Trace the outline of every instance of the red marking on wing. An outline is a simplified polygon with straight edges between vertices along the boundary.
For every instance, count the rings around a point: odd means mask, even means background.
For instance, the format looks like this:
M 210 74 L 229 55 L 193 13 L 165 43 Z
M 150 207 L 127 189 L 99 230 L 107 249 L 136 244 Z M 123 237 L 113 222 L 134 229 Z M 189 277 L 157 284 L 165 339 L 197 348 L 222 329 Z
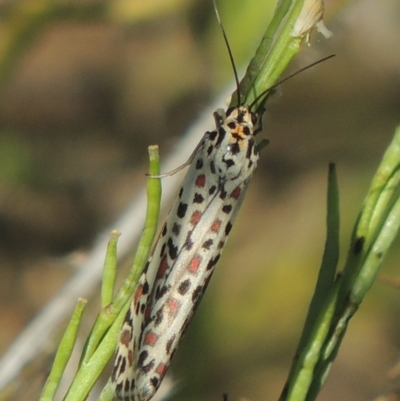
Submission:
M 222 222 L 221 224 L 221 220 L 217 219 L 213 222 L 213 223 L 211 227 L 211 230 L 217 233 L 220 229 Z
M 192 213 L 191 220 L 191 224 L 195 225 L 196 224 L 200 221 L 202 214 L 200 211 L 195 211 Z
M 131 339 L 131 334 L 130 330 L 126 330 L 126 329 L 122 331 L 120 335 L 120 343 L 128 347 L 129 344 Z
M 178 312 L 180 307 L 180 302 L 173 298 L 169 298 L 166 305 L 169 311 L 169 315 L 175 316 Z
M 201 256 L 197 255 L 195 255 L 190 262 L 188 266 L 188 270 L 192 273 L 197 273 L 198 270 L 202 260 Z
M 154 346 L 156 343 L 158 339 L 158 337 L 155 333 L 150 331 L 145 336 L 144 343 L 145 345 Z
M 169 264 L 168 266 L 167 258 L 165 255 L 161 260 L 160 264 L 158 268 L 157 274 L 157 278 L 160 278 L 164 276 L 166 271 L 169 269 Z
M 139 285 L 136 289 L 135 291 L 134 298 L 134 304 L 136 305 L 140 298 L 142 294 L 143 289 L 143 285 Z
M 129 366 L 132 366 L 133 364 L 134 359 L 132 350 L 129 350 L 128 353 L 128 360 Z
M 206 182 L 206 178 L 204 174 L 202 174 L 198 176 L 195 182 L 195 185 L 198 187 L 204 187 Z
M 237 187 L 232 191 L 231 196 L 232 198 L 237 199 L 238 199 L 241 193 L 241 188 L 239 187 Z
M 167 369 L 167 366 L 165 364 L 161 363 L 157 366 L 157 367 L 155 371 L 160 377 L 163 377 L 164 376 Z
M 151 305 L 149 304 L 147 304 L 144 315 L 145 319 L 145 321 L 148 321 L 150 317 L 151 311 Z

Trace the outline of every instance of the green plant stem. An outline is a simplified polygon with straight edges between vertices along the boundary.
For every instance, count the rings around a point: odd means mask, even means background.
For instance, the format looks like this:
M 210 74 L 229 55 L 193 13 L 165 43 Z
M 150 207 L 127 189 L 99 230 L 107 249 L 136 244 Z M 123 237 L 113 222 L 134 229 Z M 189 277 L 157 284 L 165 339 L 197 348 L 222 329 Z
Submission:
M 129 304 L 126 307 L 122 309 L 110 328 L 107 332 L 99 345 L 88 362 L 81 364 L 77 372 L 65 398 L 64 401 L 84 401 L 103 370 L 105 366 L 115 352 L 115 345 Z
M 79 368 L 66 396 L 65 401 L 83 401 L 87 396 L 89 392 L 115 351 L 115 346 L 122 323 L 130 303 L 137 280 L 145 266 L 157 228 L 161 196 L 161 186 L 159 178 L 151 178 L 160 174 L 160 164 L 157 146 L 151 146 L 149 150 L 150 167 L 147 187 L 148 201 L 144 231 L 138 246 L 138 251 L 131 270 L 127 278 L 111 304 L 103 307 L 97 318 L 86 344 Z M 114 286 L 117 255 L 116 257 L 118 232 L 113 232 L 107 250 L 103 287 L 107 288 L 101 292 L 106 295 L 103 301 L 108 298 Z
M 103 337 L 123 307 L 127 310 L 127 304 L 130 303 L 138 279 L 146 264 L 157 229 L 161 197 L 161 186 L 160 179 L 156 178 L 149 178 L 147 185 L 147 197 L 148 201 L 144 228 L 138 246 L 136 255 L 131 269 L 127 277 L 111 303 L 104 307 L 96 320 L 86 346 L 83 361 L 86 362 L 90 359 Z M 111 271 L 103 276 L 103 281 L 102 286 L 107 288 L 106 293 L 113 291 L 115 279 L 113 271 L 116 270 L 116 266 L 110 268 L 110 263 L 117 261 L 116 250 L 117 242 L 115 237 L 110 241 L 105 265 L 107 271 Z M 152 145 L 149 149 L 149 177 L 158 175 L 160 172 L 160 163 L 158 151 L 158 147 Z
M 294 25 L 301 11 L 304 0 L 284 0 L 279 3 L 276 10 L 273 18 L 267 29 L 253 58 L 250 62 L 245 75 L 240 84 L 240 88 L 241 100 L 243 104 L 250 104 L 262 93 L 266 91 L 277 82 L 281 75 L 292 59 L 300 50 L 304 37 L 296 37 L 291 34 Z M 237 95 L 235 91 L 230 103 L 231 107 L 237 106 Z M 257 105 L 261 105 L 265 99 L 260 99 Z
M 76 342 L 78 330 L 79 328 L 83 312 L 85 308 L 87 301 L 83 299 L 79 299 L 72 317 L 64 334 L 59 345 L 51 371 L 41 394 L 40 401 L 52 401 L 58 387 L 66 366 L 69 360 Z
M 339 281 L 335 282 L 335 278 L 339 253 L 339 194 L 335 167 L 332 163 L 329 167 L 327 201 L 327 231 L 325 248 L 320 270 L 315 289 L 300 341 L 296 353 L 296 357 L 294 361 L 286 384 L 280 400 L 302 401 L 306 399 L 309 389 L 312 385 L 314 372 L 322 354 L 324 345 L 328 335 L 334 314 L 339 285 Z
M 119 231 L 115 230 L 111 234 L 110 239 L 108 243 L 105 261 L 103 270 L 101 298 L 101 303 L 102 309 L 108 305 L 112 302 L 114 290 L 117 271 L 117 244 L 119 236 L 121 235 Z
M 153 241 L 157 232 L 157 228 L 160 210 L 161 196 L 162 191 L 161 186 L 161 180 L 157 178 L 160 174 L 160 164 L 158 150 L 158 146 L 149 146 L 149 153 L 150 163 L 148 176 L 147 193 L 148 203 L 144 228 L 140 239 L 133 264 L 129 274 L 115 297 L 112 307 L 118 310 L 130 300 L 133 294 L 137 281 L 140 276 L 149 257 Z

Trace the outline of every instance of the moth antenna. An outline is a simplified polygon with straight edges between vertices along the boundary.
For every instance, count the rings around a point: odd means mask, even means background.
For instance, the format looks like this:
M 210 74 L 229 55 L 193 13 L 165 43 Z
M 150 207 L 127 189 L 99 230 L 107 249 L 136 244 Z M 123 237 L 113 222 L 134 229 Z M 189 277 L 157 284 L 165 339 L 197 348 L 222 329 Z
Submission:
M 215 0 L 213 0 L 213 4 L 218 23 L 222 32 L 223 36 L 229 55 L 234 74 L 237 90 L 238 105 L 241 105 L 240 92 L 240 85 L 239 81 L 236 67 L 234 61 L 233 55 L 223 26 Z
M 304 67 L 303 67 L 287 76 L 279 81 L 278 82 L 262 92 L 261 94 L 256 97 L 254 101 L 250 104 L 249 109 L 251 110 L 256 103 L 265 95 L 270 91 L 288 80 L 301 73 L 331 58 L 335 57 L 335 54 L 333 54 L 328 56 L 314 62 Z

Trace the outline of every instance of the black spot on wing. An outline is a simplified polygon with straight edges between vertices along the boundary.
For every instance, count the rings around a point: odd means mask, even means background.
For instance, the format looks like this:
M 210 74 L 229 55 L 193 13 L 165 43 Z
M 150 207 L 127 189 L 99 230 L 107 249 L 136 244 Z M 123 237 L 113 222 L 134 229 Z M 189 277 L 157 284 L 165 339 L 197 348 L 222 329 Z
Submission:
M 177 212 L 177 216 L 180 218 L 182 218 L 184 217 L 186 213 L 188 208 L 188 204 L 187 204 L 180 202 L 178 206 Z
M 176 335 L 174 335 L 167 341 L 166 346 L 166 350 L 167 354 L 170 354 L 172 345 L 173 345 Z
M 210 162 L 210 169 L 212 174 L 215 174 L 216 172 L 215 164 L 213 160 Z
M 229 168 L 235 165 L 235 162 L 231 159 L 225 159 L 227 160 L 223 160 L 223 161 L 227 167 L 228 168 Z
M 215 266 L 218 261 L 220 257 L 219 253 L 218 255 L 217 255 L 213 258 L 210 259 L 207 265 L 206 270 L 210 270 Z
M 154 322 L 155 326 L 158 326 L 163 320 L 164 315 L 163 314 L 163 308 L 160 308 L 156 313 L 154 318 Z
M 232 223 L 230 222 L 228 222 L 225 228 L 225 233 L 227 236 L 230 232 L 232 228 Z
M 115 390 L 117 395 L 121 398 L 121 394 L 124 386 L 123 382 L 119 382 L 116 386 L 116 390 Z
M 130 382 L 127 378 L 124 383 L 124 390 L 125 392 L 129 392 L 130 390 Z
M 195 303 L 196 303 L 199 298 L 200 297 L 201 297 L 203 290 L 203 286 L 197 286 L 195 290 L 193 291 L 192 296 L 192 302 Z
M 139 368 L 142 367 L 145 361 L 148 357 L 148 351 L 143 351 L 139 354 L 138 363 Z
M 225 200 L 227 196 L 227 193 L 223 185 L 220 190 L 220 194 L 219 195 L 221 200 Z
M 151 378 L 150 381 L 154 388 L 157 388 L 158 387 L 159 379 L 160 378 L 158 378 L 155 376 Z
M 192 233 L 192 229 L 187 235 L 185 242 L 183 246 L 186 250 L 190 251 L 192 248 L 194 244 L 191 238 Z
M 193 199 L 193 203 L 199 204 L 203 203 L 204 199 L 204 198 L 201 194 L 197 193 L 196 192 Z
M 214 141 L 217 135 L 217 131 L 215 130 L 208 133 L 208 138 L 210 141 Z
M 185 295 L 190 288 L 191 284 L 191 281 L 188 279 L 187 279 L 180 283 L 180 284 L 178 288 L 178 293 L 181 295 Z
M 203 159 L 199 158 L 196 162 L 196 166 L 195 166 L 197 170 L 199 170 L 203 168 L 204 162 L 203 164 Z
M 206 240 L 202 245 L 202 248 L 207 249 L 205 250 L 209 250 L 213 244 L 214 241 L 211 239 Z
M 153 368 L 155 364 L 155 360 L 154 359 L 150 361 L 147 365 L 143 365 L 140 370 L 144 372 L 145 373 L 146 373 L 150 372 Z
M 162 288 L 157 290 L 156 293 L 155 297 L 156 301 L 163 297 L 170 289 L 171 287 L 171 285 L 164 285 Z
M 173 225 L 172 230 L 172 232 L 175 236 L 179 236 L 181 229 L 181 225 L 176 223 L 176 221 Z
M 172 238 L 169 238 L 167 242 L 168 246 L 169 254 L 169 258 L 170 256 L 171 260 L 175 260 L 177 258 L 178 252 L 178 247 L 174 245 Z
M 218 137 L 217 141 L 215 145 L 217 147 L 219 147 L 223 141 L 226 135 L 226 131 L 221 127 L 218 131 Z
M 232 205 L 224 205 L 222 208 L 222 212 L 226 214 L 229 214 L 232 210 Z
M 147 280 L 146 280 L 142 287 L 142 295 L 145 295 L 149 293 L 149 284 Z
M 161 248 L 159 257 L 162 258 L 163 255 L 164 257 L 166 247 L 167 245 L 168 244 L 164 243 Z
M 121 358 L 120 373 L 124 373 L 126 369 L 126 360 L 127 362 L 126 358 Z

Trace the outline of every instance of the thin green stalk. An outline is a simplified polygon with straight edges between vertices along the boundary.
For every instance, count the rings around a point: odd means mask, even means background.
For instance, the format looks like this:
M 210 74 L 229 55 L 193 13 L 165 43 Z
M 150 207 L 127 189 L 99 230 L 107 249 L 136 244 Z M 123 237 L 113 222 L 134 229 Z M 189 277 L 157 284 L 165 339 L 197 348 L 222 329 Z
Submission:
M 161 180 L 155 177 L 159 176 L 160 172 L 160 167 L 158 150 L 158 146 L 155 145 L 148 148 L 149 152 L 150 163 L 148 176 L 147 193 L 148 202 L 145 223 L 141 238 L 139 242 L 133 265 L 127 277 L 114 299 L 112 307 L 118 310 L 130 300 L 133 294 L 137 281 L 140 276 L 147 261 L 151 250 L 151 246 L 157 232 L 157 227 L 159 218 L 161 198 Z
M 75 345 L 81 320 L 87 301 L 83 299 L 79 299 L 74 312 L 66 330 L 62 338 L 55 357 L 52 368 L 41 394 L 39 401 L 52 401 L 57 390 L 66 366 L 69 360 Z
M 308 330 L 309 334 L 306 345 L 298 350 L 296 355 L 289 379 L 286 384 L 279 400 L 282 401 L 308 401 L 310 388 L 312 388 L 315 382 L 315 372 L 320 361 L 324 356 L 324 345 L 331 328 L 331 323 L 335 313 L 335 309 L 340 282 L 338 279 L 329 293 L 320 309 L 320 313 L 313 326 L 313 330 Z
M 301 337 L 289 376 L 280 400 L 300 401 L 305 400 L 313 381 L 314 372 L 323 352 L 324 344 L 327 338 L 335 311 L 336 300 L 339 287 L 339 281 L 335 281 L 336 272 L 339 255 L 339 194 L 335 167 L 332 163 L 329 167 L 327 202 L 327 233 L 324 253 L 314 293 Z
M 138 246 L 136 255 L 131 269 L 127 277 L 111 303 L 103 307 L 94 325 L 86 346 L 82 362 L 85 363 L 90 359 L 104 335 L 115 320 L 122 308 L 126 308 L 132 297 L 138 279 L 146 264 L 157 229 L 161 198 L 161 186 L 160 179 L 150 177 L 157 176 L 160 172 L 160 164 L 157 146 L 149 146 L 149 177 L 147 187 L 147 197 L 148 201 L 144 228 Z M 116 263 L 117 259 L 116 253 L 117 237 L 109 243 L 105 266 L 106 270 L 102 286 L 108 288 L 101 291 L 109 294 L 114 291 L 114 287 L 116 266 L 110 266 L 113 262 Z
M 113 355 L 115 351 L 115 345 L 129 304 L 126 307 L 122 309 L 112 325 L 107 332 L 90 359 L 85 363 L 81 365 L 77 372 L 65 398 L 64 401 L 84 401 L 87 397 L 94 384 L 95 384 L 106 365 Z
M 113 230 L 111 234 L 110 239 L 108 243 L 105 261 L 103 271 L 102 283 L 101 294 L 101 305 L 103 309 L 112 302 L 114 291 L 117 272 L 117 245 L 118 239 L 121 234 L 117 230 Z

